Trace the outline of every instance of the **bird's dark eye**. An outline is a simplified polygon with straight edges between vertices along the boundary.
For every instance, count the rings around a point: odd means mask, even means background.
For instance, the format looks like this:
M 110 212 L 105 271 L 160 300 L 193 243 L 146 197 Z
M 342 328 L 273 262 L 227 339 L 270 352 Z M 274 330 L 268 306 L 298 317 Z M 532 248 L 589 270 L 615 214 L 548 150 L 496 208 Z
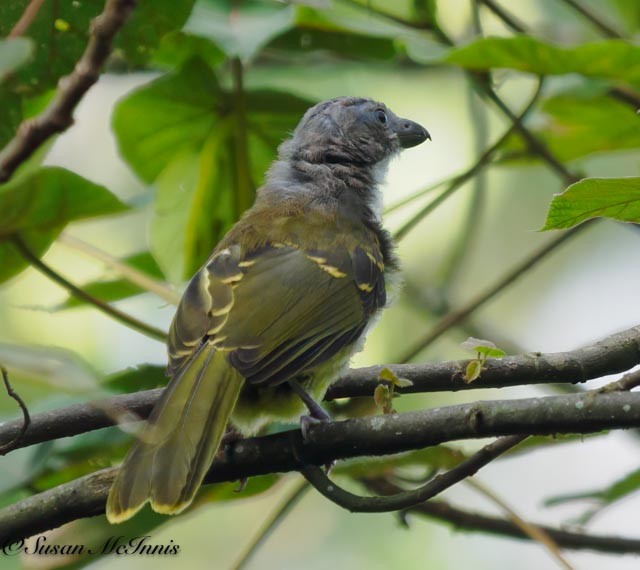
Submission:
M 382 110 L 379 109 L 375 111 L 375 115 L 379 122 L 383 124 L 387 124 L 387 117 L 386 113 Z

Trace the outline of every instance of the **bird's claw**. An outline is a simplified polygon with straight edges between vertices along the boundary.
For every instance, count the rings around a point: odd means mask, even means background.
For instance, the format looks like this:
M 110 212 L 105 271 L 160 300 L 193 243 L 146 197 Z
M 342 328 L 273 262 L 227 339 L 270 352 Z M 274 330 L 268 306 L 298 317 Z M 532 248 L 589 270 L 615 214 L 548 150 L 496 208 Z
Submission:
M 302 435 L 303 440 L 306 444 L 310 441 L 309 434 L 309 430 L 311 426 L 319 424 L 326 421 L 330 421 L 330 416 L 325 412 L 325 417 L 320 418 L 314 417 L 310 415 L 304 415 L 300 417 L 300 427 Z M 336 463 L 334 460 L 324 465 L 325 470 L 327 474 L 329 473 Z

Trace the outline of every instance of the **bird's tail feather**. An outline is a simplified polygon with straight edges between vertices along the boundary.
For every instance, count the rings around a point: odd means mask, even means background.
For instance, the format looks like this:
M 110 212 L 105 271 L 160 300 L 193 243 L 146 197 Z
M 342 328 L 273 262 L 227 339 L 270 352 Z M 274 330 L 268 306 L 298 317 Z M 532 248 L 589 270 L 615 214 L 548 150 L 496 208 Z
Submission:
M 154 409 L 139 440 L 130 451 L 118 473 L 109 494 L 106 511 L 108 520 L 112 523 L 122 522 L 130 518 L 149 500 L 156 513 L 175 514 L 185 509 L 192 501 L 217 451 L 244 382 L 243 378 L 229 363 L 224 353 L 216 351 L 215 347 L 205 344 L 172 380 Z

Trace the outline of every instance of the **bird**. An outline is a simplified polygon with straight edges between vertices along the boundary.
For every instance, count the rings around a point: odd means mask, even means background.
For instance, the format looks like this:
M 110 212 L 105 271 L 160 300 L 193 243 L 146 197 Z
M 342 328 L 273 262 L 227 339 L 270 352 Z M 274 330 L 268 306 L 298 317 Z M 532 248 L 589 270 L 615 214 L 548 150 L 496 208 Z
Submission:
M 399 267 L 392 236 L 383 228 L 381 188 L 390 159 L 432 137 L 419 123 L 399 117 L 384 104 L 365 97 L 340 97 L 317 103 L 306 112 L 288 140 L 279 145 L 277 157 L 266 173 L 264 184 L 257 190 L 255 202 L 226 234 L 184 290 L 168 335 L 168 384 L 117 473 L 107 498 L 106 517 L 113 524 L 132 518 L 148 501 L 157 513 L 176 514 L 189 507 L 216 455 L 229 424 L 244 436 L 255 434 L 270 421 L 324 421 L 329 416 L 318 402 L 363 344 L 366 333 L 385 306 Z

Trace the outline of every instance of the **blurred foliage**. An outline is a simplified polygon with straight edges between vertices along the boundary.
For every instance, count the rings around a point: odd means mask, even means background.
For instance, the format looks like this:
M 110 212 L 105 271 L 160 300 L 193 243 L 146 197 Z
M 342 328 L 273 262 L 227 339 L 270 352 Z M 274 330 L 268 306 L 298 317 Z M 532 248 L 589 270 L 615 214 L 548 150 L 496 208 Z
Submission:
M 451 33 L 439 17 L 444 0 L 356 0 L 281 2 L 265 0 L 158 0 L 138 3 L 131 20 L 118 35 L 108 69 L 112 73 L 148 72 L 147 81 L 118 102 L 113 115 L 113 127 L 121 157 L 144 185 L 153 207 L 148 250 L 121 260 L 133 268 L 158 279 L 183 282 L 204 262 L 220 237 L 249 206 L 279 145 L 313 101 L 281 88 L 271 90 L 247 88 L 246 77 L 261 66 L 292 64 L 311 67 L 317 62 L 351 61 L 365 67 L 394 66 L 430 73 L 443 67 L 467 73 L 477 90 L 479 77 L 490 87 L 495 74 L 503 81 L 527 76 L 572 76 L 544 92 L 524 124 L 563 163 L 590 155 L 640 147 L 640 118 L 636 112 L 640 82 L 640 47 L 630 39 L 579 40 L 571 46 L 553 44 L 536 31 L 509 37 L 483 37 L 471 23 L 463 33 Z M 28 266 L 10 243 L 18 235 L 39 255 L 43 255 L 65 226 L 77 220 L 143 209 L 143 202 L 124 205 L 109 190 L 62 168 L 41 166 L 50 143 L 23 166 L 9 183 L 0 185 L 0 282 L 11 278 Z M 50 99 L 60 78 L 71 71 L 88 43 L 90 20 L 100 13 L 104 0 L 74 0 L 66 2 L 45 2 L 23 38 L 0 40 L 0 147 L 14 136 L 22 119 L 37 114 Z M 116 428 L 35 447 L 26 454 L 23 464 L 5 476 L 0 502 L 4 504 L 119 461 L 132 436 Z M 589 178 L 571 186 L 552 202 L 545 229 L 567 228 L 598 215 L 630 221 L 640 220 L 640 178 Z M 354 478 L 452 467 L 465 457 L 458 451 L 442 446 L 397 457 L 341 465 L 338 474 Z M 100 386 L 111 394 L 156 387 L 165 383 L 162 366 L 141 366 L 107 378 Z M 204 489 L 196 505 L 260 494 L 278 483 L 277 475 L 252 479 L 246 492 L 235 494 L 232 483 Z M 631 34 L 640 30 L 640 3 L 634 0 L 607 0 L 600 12 L 617 21 L 615 25 Z M 138 284 L 118 278 L 87 283 L 84 289 L 106 302 L 118 301 L 145 292 Z M 517 159 L 541 160 L 516 132 L 501 147 L 496 163 Z M 593 495 L 607 505 L 639 487 L 638 471 Z M 8 35 L 30 1 L 0 2 L 0 38 Z M 102 519 L 78 521 L 63 531 L 102 540 L 113 532 Z M 166 520 L 147 511 L 118 530 L 124 534 L 141 535 Z M 549 438 L 530 439 L 527 450 L 551 444 Z M 77 307 L 83 303 L 69 297 L 58 308 Z M 472 347 L 475 352 L 488 345 L 484 341 Z
M 35 252 L 42 253 L 46 250 L 66 224 L 74 220 L 121 212 L 129 209 L 105 188 L 95 184 L 67 170 L 55 167 L 43 167 L 27 175 L 18 177 L 6 184 L 0 186 L 0 282 L 8 279 L 26 267 L 27 263 L 15 249 L 10 240 L 18 234 Z

